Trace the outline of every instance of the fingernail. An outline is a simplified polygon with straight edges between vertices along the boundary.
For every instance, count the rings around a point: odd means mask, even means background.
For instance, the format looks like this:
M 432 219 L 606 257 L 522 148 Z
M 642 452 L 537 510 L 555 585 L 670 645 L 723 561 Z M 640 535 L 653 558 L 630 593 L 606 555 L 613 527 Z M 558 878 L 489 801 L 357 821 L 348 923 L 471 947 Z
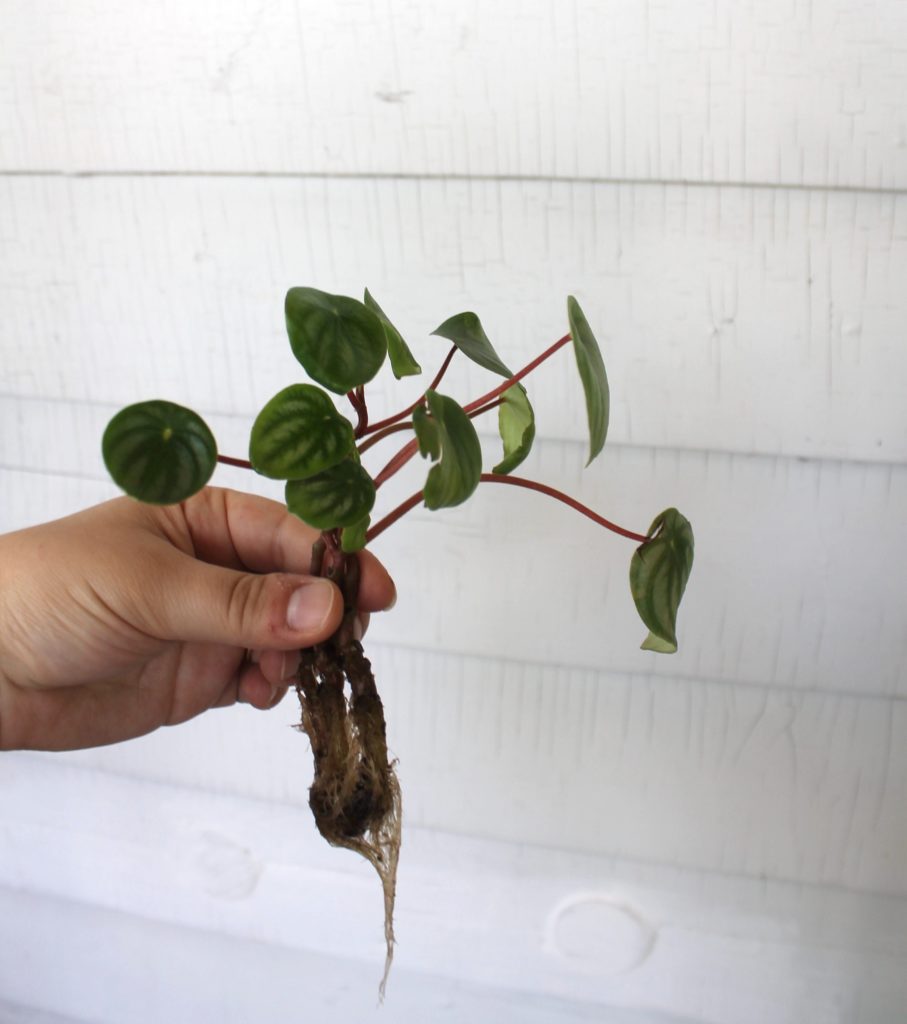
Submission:
M 291 596 L 287 608 L 287 625 L 293 631 L 316 633 L 322 630 L 334 604 L 334 585 L 327 580 L 315 579 L 297 588 Z
M 353 620 L 352 627 L 353 636 L 356 641 L 361 641 L 364 634 L 364 629 L 363 624 L 359 616 L 355 616 Z
M 394 588 L 393 596 L 389 604 L 385 607 L 384 611 L 389 611 L 394 608 L 397 602 L 397 595 L 396 586 Z
M 280 677 L 281 683 L 285 684 L 295 678 L 300 664 L 300 655 L 297 650 L 292 652 L 284 652 L 281 660 Z

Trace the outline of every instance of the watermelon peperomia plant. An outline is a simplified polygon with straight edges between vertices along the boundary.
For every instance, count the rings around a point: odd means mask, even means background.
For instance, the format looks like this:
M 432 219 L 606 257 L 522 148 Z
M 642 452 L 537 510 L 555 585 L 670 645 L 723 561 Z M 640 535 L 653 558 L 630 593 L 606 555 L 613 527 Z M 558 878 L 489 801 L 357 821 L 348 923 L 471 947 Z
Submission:
M 482 483 L 511 485 L 543 493 L 562 502 L 606 528 L 637 542 L 630 566 L 630 591 L 648 633 L 642 649 L 669 654 L 677 650 L 676 614 L 693 562 L 693 536 L 689 522 L 673 507 L 657 515 L 645 535 L 619 527 L 558 490 L 511 473 L 528 455 L 535 435 L 534 414 L 521 380 L 571 340 L 587 408 L 590 443 L 588 465 L 604 447 L 609 421 L 609 385 L 598 344 L 576 299 L 567 299 L 569 332 L 515 375 L 500 359 L 473 312 L 452 316 L 432 333 L 453 343 L 431 385 L 405 409 L 372 423 L 365 388 L 388 359 L 396 380 L 422 372 L 405 341 L 367 290 L 363 301 L 302 287 L 289 290 L 284 307 L 292 352 L 313 382 L 288 385 L 266 404 L 252 425 L 248 461 L 220 455 L 210 429 L 194 411 L 160 399 L 131 405 L 114 416 L 103 435 L 103 456 L 111 476 L 126 493 L 146 503 L 169 504 L 183 501 L 206 485 L 218 461 L 250 468 L 267 477 L 284 481 L 287 508 L 322 534 L 313 549 L 311 573 L 333 579 L 344 593 L 345 616 L 338 632 L 327 642 L 303 652 L 296 687 L 302 710 L 300 726 L 310 738 L 315 764 L 309 802 L 319 829 L 328 842 L 358 851 L 374 865 L 383 883 L 388 967 L 393 947 L 393 908 L 400 837 L 400 791 L 392 763 L 388 760 L 383 709 L 370 666 L 356 632 L 358 561 L 355 555 L 420 503 L 433 510 L 462 504 Z M 437 390 L 457 351 L 504 380 L 465 406 Z M 380 487 L 418 453 L 432 462 L 423 488 L 373 523 L 373 510 Z M 472 420 L 496 409 L 504 456 L 490 472 L 483 472 L 481 446 Z M 396 434 L 413 435 L 376 474 L 366 469 L 362 458 L 379 443 Z M 355 423 L 339 412 L 331 395 L 346 396 Z

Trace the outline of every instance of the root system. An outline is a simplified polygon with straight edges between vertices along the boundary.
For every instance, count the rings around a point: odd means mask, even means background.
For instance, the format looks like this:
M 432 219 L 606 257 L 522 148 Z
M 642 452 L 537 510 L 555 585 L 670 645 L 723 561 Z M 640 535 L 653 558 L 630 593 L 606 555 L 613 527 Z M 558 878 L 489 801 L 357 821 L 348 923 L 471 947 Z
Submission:
M 356 635 L 356 601 L 358 593 L 359 563 L 355 556 L 344 556 L 336 552 L 323 574 L 342 588 L 345 609 L 343 623 L 335 635 L 325 643 L 303 651 L 296 687 L 302 711 L 300 727 L 310 738 L 314 761 L 314 777 L 308 800 L 320 833 L 330 844 L 355 851 L 372 863 L 379 876 L 384 894 L 386 960 L 380 991 L 382 998 L 393 957 L 394 940 L 393 918 L 401 829 L 401 795 L 393 764 L 388 758 L 383 707 L 370 664 Z M 320 575 L 325 567 L 325 546 L 321 540 L 313 552 L 312 575 Z

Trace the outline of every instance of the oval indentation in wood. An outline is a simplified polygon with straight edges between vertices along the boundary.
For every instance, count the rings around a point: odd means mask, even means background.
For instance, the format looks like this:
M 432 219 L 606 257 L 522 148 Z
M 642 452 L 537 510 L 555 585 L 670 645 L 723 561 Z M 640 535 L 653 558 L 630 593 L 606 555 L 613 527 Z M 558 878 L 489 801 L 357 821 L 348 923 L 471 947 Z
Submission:
M 549 917 L 545 945 L 548 951 L 585 970 L 603 975 L 623 974 L 639 967 L 651 954 L 657 940 L 657 930 L 642 914 L 623 899 L 606 893 L 579 893 L 567 898 L 554 908 Z

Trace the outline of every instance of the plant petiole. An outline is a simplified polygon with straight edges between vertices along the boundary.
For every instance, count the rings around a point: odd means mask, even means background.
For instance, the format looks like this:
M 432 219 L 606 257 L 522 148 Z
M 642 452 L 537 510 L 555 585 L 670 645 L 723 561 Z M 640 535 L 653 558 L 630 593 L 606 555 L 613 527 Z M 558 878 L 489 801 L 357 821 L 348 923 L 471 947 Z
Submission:
M 372 434 L 411 416 L 415 409 L 424 403 L 424 392 L 417 401 L 398 413 L 368 427 L 365 433 Z M 453 344 L 438 372 L 427 390 L 436 390 L 444 376 L 457 350 L 457 346 Z

